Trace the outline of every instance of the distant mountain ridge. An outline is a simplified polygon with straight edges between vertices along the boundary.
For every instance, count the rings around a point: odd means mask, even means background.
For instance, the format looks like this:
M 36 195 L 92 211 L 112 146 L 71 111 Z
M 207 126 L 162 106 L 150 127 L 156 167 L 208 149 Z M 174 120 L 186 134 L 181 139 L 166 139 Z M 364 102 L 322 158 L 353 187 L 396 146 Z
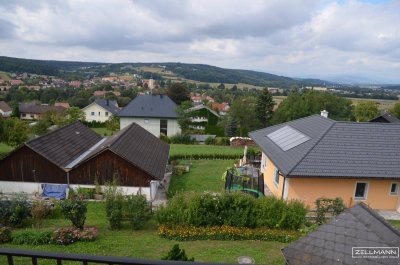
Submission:
M 85 68 L 101 68 L 101 73 L 110 72 L 120 69 L 125 66 L 140 67 L 152 66 L 156 65 L 164 67 L 165 70 L 173 73 L 177 76 L 186 79 L 200 82 L 215 83 L 227 83 L 231 84 L 244 83 L 249 85 L 260 86 L 292 87 L 307 86 L 317 86 L 334 84 L 333 82 L 317 79 L 305 79 L 293 78 L 256 71 L 235 69 L 229 69 L 203 64 L 193 64 L 169 62 L 167 63 L 109 63 L 87 62 L 67 61 L 41 60 L 25 59 L 2 56 L 0 56 L 0 71 L 11 72 L 25 72 L 37 74 L 55 75 L 56 76 L 65 71 L 79 71 Z

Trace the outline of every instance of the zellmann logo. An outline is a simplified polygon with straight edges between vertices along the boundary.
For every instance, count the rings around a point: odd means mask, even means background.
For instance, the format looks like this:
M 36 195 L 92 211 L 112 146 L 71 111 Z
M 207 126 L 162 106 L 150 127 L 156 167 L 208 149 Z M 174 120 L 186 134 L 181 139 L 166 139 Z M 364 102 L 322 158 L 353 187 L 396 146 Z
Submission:
M 399 258 L 399 247 L 352 247 L 352 257 L 355 258 Z

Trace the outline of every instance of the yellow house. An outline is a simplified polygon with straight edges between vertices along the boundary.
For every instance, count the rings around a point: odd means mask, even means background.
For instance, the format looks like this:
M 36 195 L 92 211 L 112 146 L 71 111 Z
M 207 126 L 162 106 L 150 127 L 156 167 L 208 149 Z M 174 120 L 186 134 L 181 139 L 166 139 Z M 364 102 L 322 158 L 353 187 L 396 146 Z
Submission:
M 300 199 L 311 208 L 315 208 L 315 200 L 321 197 L 330 198 L 341 197 L 348 207 L 362 201 L 374 209 L 395 210 L 400 211 L 400 123 L 360 123 L 335 121 L 323 116 L 314 115 L 308 117 L 251 132 L 250 136 L 262 150 L 261 172 L 263 173 L 265 186 L 276 196 L 285 199 Z
M 84 112 L 85 116 L 85 120 L 89 122 L 95 121 L 96 122 L 105 122 L 113 115 L 117 114 L 120 110 L 118 106 L 117 101 L 105 99 L 96 99 L 96 100 L 81 110 Z

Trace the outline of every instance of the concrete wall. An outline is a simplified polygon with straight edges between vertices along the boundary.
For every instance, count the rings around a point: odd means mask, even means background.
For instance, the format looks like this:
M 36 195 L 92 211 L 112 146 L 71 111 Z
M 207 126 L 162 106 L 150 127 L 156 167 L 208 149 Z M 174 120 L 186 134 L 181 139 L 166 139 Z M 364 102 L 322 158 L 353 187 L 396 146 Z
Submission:
M 94 121 L 100 122 L 104 122 L 108 120 L 112 115 L 112 113 L 106 110 L 100 106 L 94 103 L 93 103 L 82 109 L 85 114 L 85 120 L 89 122 Z M 92 111 L 95 114 L 93 115 L 92 116 Z M 108 115 L 107 117 L 106 113 L 107 111 Z
M 5 193 L 20 193 L 24 192 L 25 193 L 32 194 L 36 193 L 40 194 L 42 193 L 41 184 L 43 183 L 24 182 L 2 181 L 0 181 L 0 192 Z M 123 193 L 127 195 L 137 195 L 140 189 L 142 195 L 145 195 L 148 200 L 152 197 L 150 193 L 150 187 L 135 187 L 119 186 Z M 95 188 L 95 185 L 70 185 L 71 188 L 76 189 L 79 187 L 88 188 Z M 104 189 L 104 186 L 101 187 Z
M 120 128 L 121 130 L 129 125 L 134 122 L 136 123 L 157 137 L 161 136 L 160 135 L 160 118 L 141 118 L 125 117 L 121 117 L 120 120 Z M 178 123 L 176 119 L 166 119 L 168 120 L 168 124 L 167 131 L 168 136 L 171 136 L 182 133 Z

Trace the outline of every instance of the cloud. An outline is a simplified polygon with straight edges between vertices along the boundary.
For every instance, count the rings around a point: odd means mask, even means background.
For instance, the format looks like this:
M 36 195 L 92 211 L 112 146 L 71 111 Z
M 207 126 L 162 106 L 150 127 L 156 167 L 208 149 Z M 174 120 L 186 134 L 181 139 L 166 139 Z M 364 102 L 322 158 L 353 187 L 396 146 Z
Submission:
M 204 63 L 225 67 L 252 69 L 292 76 L 324 76 L 346 74 L 355 74 L 399 82 L 400 40 L 400 1 L 359 1 L 353 0 L 336 2 L 312 0 L 299 1 L 293 0 L 254 0 L 250 1 L 238 0 L 152 0 L 127 0 L 109 1 L 105 0 L 33 1 L 22 0 L 12 1 L 0 0 L 0 47 L 3 55 L 43 59 L 79 60 L 116 62 L 135 62 L 174 61 Z

